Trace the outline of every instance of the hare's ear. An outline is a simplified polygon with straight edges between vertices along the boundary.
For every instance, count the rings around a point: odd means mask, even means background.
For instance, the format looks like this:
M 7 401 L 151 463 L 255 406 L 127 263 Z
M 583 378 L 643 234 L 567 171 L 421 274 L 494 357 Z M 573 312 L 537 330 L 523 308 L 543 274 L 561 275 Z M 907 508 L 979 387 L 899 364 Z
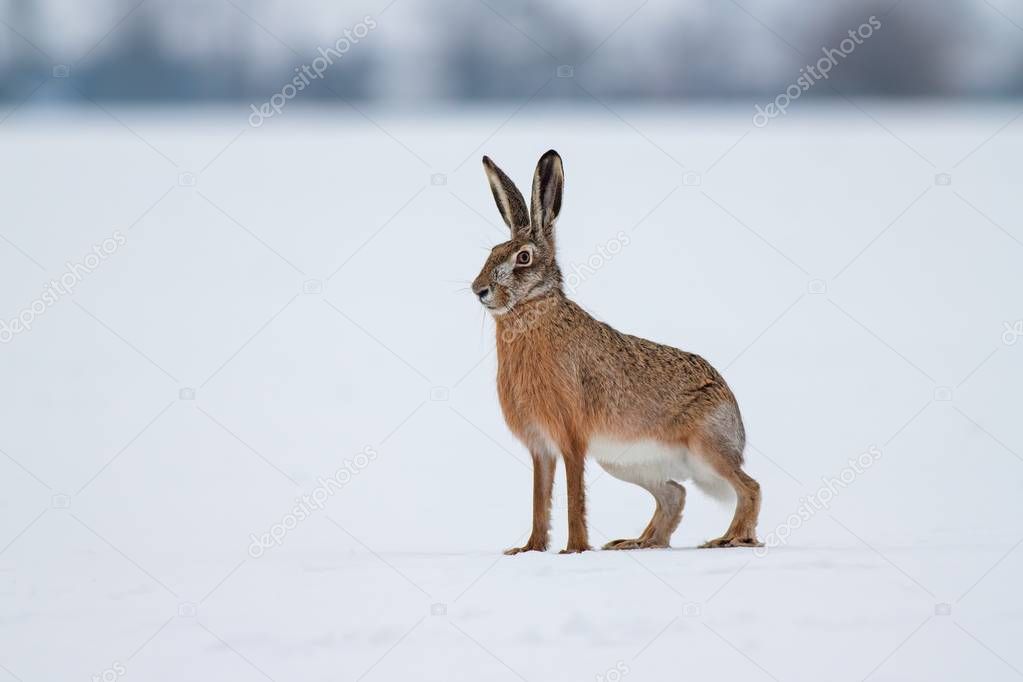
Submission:
M 528 238 L 530 234 L 530 221 L 528 211 L 524 200 L 521 194 L 509 177 L 488 157 L 484 156 L 482 160 L 487 177 L 497 206 L 504 221 L 510 229 L 513 238 Z
M 560 214 L 564 184 L 564 177 L 562 159 L 555 150 L 549 150 L 540 159 L 537 165 L 532 186 L 531 211 L 531 219 L 533 231 L 537 238 L 553 243 L 554 224 Z

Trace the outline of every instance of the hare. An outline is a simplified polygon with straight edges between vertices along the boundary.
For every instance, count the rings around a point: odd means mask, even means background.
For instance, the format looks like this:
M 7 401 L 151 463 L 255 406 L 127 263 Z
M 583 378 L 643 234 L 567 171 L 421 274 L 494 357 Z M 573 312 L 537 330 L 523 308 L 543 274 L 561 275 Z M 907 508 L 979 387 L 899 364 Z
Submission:
M 533 464 L 533 515 L 531 535 L 525 545 L 507 550 L 506 555 L 548 549 L 551 497 L 557 456 L 563 458 L 567 480 L 569 537 L 565 554 L 590 550 L 585 512 L 584 461 L 589 455 L 612 476 L 647 489 L 657 502 L 653 517 L 638 538 L 610 541 L 603 549 L 665 548 L 680 521 L 687 492 L 678 481 L 692 479 L 698 487 L 716 496 L 734 491 L 737 503 L 733 519 L 725 534 L 701 547 L 760 546 L 755 534 L 761 499 L 759 484 L 742 470 L 745 433 L 735 397 L 720 374 L 702 357 L 620 332 L 595 319 L 566 297 L 555 255 L 554 226 L 561 210 L 564 180 L 562 158 L 552 149 L 540 158 L 534 175 L 530 209 L 509 177 L 484 155 L 483 165 L 500 214 L 511 231 L 511 240 L 494 247 L 471 288 L 497 322 L 498 395 L 507 426 L 530 451 Z

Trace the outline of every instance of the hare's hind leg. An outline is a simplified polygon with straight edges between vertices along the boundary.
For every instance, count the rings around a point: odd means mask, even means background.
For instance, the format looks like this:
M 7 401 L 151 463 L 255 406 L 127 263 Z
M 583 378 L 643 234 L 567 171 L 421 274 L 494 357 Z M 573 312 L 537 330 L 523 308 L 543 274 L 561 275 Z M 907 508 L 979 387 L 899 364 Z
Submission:
M 723 536 L 707 542 L 699 547 L 703 548 L 734 547 L 759 547 L 764 545 L 756 539 L 756 528 L 760 505 L 760 486 L 756 481 L 740 469 L 735 469 L 723 477 L 734 488 L 737 497 L 736 508 L 731 524 Z
M 703 543 L 702 548 L 731 547 L 756 547 L 764 545 L 756 539 L 756 529 L 761 503 L 760 484 L 742 470 L 745 439 L 737 409 L 729 406 L 719 410 L 692 442 L 695 451 L 693 455 L 702 459 L 710 468 L 712 472 L 734 490 L 736 497 L 736 506 L 732 522 L 722 537 Z
M 680 523 L 685 500 L 685 490 L 683 486 L 674 481 L 669 480 L 657 485 L 642 485 L 655 497 L 656 507 L 652 518 L 639 538 L 615 540 L 604 545 L 603 549 L 623 550 L 627 549 L 664 548 L 669 547 L 671 536 Z
M 654 514 L 642 534 L 636 538 L 614 540 L 604 545 L 602 549 L 613 549 L 617 550 L 647 548 L 667 548 L 672 534 L 680 523 L 686 494 L 683 486 L 670 480 L 659 483 L 651 483 L 636 472 L 626 467 L 607 466 L 602 464 L 603 468 L 614 477 L 643 487 L 654 497 L 656 504 Z

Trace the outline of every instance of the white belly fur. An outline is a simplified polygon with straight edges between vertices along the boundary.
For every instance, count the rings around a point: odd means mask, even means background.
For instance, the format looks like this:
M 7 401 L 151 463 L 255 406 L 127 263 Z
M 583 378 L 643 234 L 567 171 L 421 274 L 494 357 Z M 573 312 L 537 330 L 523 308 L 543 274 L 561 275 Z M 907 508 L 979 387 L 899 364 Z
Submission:
M 715 498 L 728 499 L 733 493 L 730 485 L 716 473 L 702 457 L 683 446 L 674 446 L 652 440 L 625 442 L 603 437 L 596 437 L 591 440 L 587 454 L 598 462 L 603 468 L 616 477 L 642 485 L 657 485 L 669 480 L 678 481 L 693 481 L 702 491 Z

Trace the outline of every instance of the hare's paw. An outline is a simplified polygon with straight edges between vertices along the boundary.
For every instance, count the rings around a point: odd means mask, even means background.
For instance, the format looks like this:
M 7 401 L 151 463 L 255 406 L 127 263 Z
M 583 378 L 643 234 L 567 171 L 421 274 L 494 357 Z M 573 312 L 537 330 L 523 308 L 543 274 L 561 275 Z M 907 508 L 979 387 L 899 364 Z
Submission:
M 699 546 L 702 548 L 744 547 L 764 547 L 763 543 L 759 541 L 754 537 L 726 537 L 728 536 L 711 540 Z
M 650 538 L 635 538 L 633 539 L 621 539 L 612 541 L 604 545 L 602 549 L 609 550 L 625 550 L 636 549 L 659 548 L 669 548 L 668 542 L 660 542 Z
M 559 554 L 573 554 L 580 553 L 588 551 L 592 551 L 592 547 L 585 545 L 583 546 L 569 546 L 559 552 Z
M 524 546 L 509 548 L 503 552 L 504 555 L 511 556 L 526 552 L 546 552 L 547 546 L 540 543 L 528 542 Z

